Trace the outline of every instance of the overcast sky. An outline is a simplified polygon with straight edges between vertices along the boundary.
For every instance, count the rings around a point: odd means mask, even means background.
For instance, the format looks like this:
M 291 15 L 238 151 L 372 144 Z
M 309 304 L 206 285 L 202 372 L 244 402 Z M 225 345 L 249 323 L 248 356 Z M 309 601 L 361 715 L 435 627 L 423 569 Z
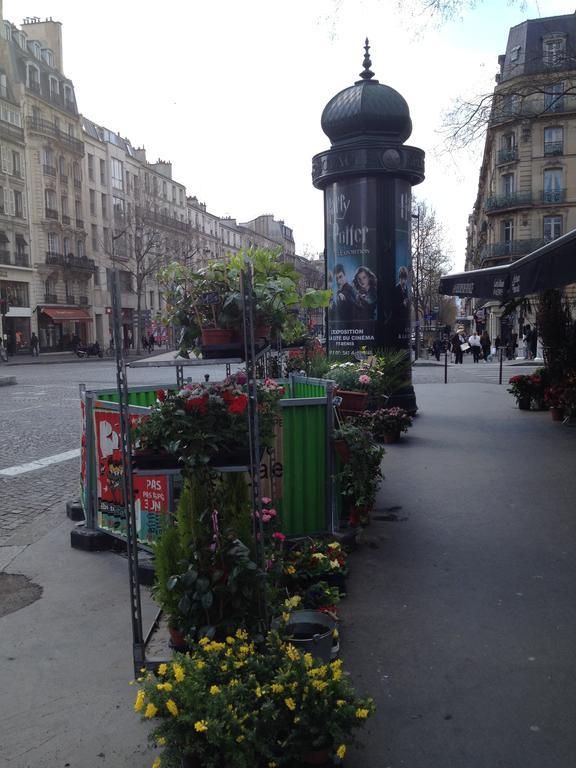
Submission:
M 414 192 L 434 208 L 445 228 L 455 268 L 463 268 L 467 218 L 476 195 L 481 147 L 455 156 L 442 155 L 439 130 L 442 113 L 455 95 L 491 91 L 499 54 L 504 52 L 509 28 L 528 18 L 574 12 L 574 0 L 544 0 L 510 3 L 505 0 L 486 0 L 451 22 L 439 25 L 415 13 L 419 0 L 218 0 L 162 0 L 102 0 L 90 4 L 77 0 L 3 0 L 4 17 L 19 25 L 25 16 L 51 17 L 63 24 L 65 75 L 73 80 L 79 109 L 87 117 L 130 139 L 135 146 L 146 146 L 148 160 L 172 160 L 174 177 L 214 213 L 246 221 L 266 212 L 293 228 L 298 253 L 323 250 L 322 194 L 311 185 L 311 157 L 330 146 L 320 126 L 321 111 L 332 96 L 355 82 L 362 68 L 364 37 L 370 37 L 372 68 L 378 80 L 398 90 L 409 103 L 414 130 L 407 142 L 426 151 L 426 179 Z

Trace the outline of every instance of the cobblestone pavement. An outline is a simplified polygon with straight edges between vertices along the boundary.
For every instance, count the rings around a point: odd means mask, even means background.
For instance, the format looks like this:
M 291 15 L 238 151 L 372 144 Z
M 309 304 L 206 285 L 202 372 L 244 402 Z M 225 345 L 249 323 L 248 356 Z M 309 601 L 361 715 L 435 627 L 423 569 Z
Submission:
M 2 438 L 0 442 L 0 470 L 80 448 L 79 384 L 84 383 L 88 389 L 115 386 L 116 369 L 111 360 L 99 363 L 46 365 L 38 364 L 13 367 L 10 372 L 16 375 L 17 385 L 2 388 L 0 399 L 0 422 L 2 426 Z M 64 513 L 66 501 L 78 498 L 79 478 L 79 459 L 72 459 L 11 477 L 0 477 L 0 542 L 60 502 Z M 467 360 L 462 366 L 449 365 L 448 383 L 483 382 L 490 384 L 498 384 L 498 363 L 480 363 L 476 365 Z M 168 368 L 129 369 L 129 384 L 174 384 L 176 373 Z M 444 366 L 435 364 L 415 366 L 413 377 L 415 387 L 444 382 Z M 213 379 L 222 375 L 222 367 L 208 366 L 187 370 L 195 380 L 202 380 L 207 372 Z M 510 375 L 527 369 L 505 363 L 503 379 L 505 385 Z

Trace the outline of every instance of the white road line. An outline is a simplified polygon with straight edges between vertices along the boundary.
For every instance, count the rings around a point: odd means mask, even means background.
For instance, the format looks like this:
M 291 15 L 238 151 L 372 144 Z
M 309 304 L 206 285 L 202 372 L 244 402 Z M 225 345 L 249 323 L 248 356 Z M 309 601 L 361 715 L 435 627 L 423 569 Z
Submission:
M 80 456 L 80 449 L 75 449 L 66 452 L 47 457 L 28 463 L 10 467 L 0 470 L 0 476 L 15 476 L 35 470 L 43 468 L 50 465 L 70 460 Z

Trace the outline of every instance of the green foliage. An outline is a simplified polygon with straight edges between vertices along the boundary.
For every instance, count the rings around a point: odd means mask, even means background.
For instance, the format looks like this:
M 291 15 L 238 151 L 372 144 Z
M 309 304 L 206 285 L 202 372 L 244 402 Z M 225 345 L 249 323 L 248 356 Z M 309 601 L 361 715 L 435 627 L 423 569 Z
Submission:
M 385 452 L 383 447 L 377 444 L 371 434 L 365 429 L 349 421 L 333 432 L 335 439 L 344 439 L 349 449 L 349 460 L 342 463 L 337 478 L 341 495 L 345 496 L 354 506 L 371 508 L 374 504 L 375 500 L 382 478 L 382 474 L 380 464 Z
M 391 434 L 403 432 L 407 432 L 408 428 L 412 426 L 412 418 L 404 409 L 397 407 L 392 408 L 382 408 L 375 411 L 366 411 L 360 414 L 356 419 L 357 425 L 365 429 L 371 433 L 375 440 L 382 441 L 385 434 Z
M 155 581 L 153 593 L 155 599 L 167 615 L 169 624 L 173 629 L 180 629 L 184 620 L 178 609 L 180 596 L 168 587 L 169 580 L 179 571 L 181 561 L 185 554 L 178 529 L 173 526 L 167 526 L 162 532 L 154 547 Z
M 409 354 L 403 350 L 385 350 L 377 354 L 371 355 L 360 361 L 348 361 L 332 364 L 324 377 L 334 380 L 340 389 L 355 391 L 368 391 L 373 405 L 377 405 L 382 397 L 387 397 L 410 381 L 411 360 Z

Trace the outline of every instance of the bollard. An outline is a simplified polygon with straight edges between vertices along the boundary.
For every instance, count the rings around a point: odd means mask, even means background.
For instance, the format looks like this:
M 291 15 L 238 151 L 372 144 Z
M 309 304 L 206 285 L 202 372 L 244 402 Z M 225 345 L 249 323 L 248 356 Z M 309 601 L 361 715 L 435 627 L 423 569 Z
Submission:
M 502 384 L 503 366 L 503 347 L 500 347 L 499 350 L 500 355 L 499 366 L 499 382 L 500 386 Z
M 448 346 L 447 346 L 445 351 L 444 372 L 444 381 L 445 385 L 447 383 L 448 365 Z

